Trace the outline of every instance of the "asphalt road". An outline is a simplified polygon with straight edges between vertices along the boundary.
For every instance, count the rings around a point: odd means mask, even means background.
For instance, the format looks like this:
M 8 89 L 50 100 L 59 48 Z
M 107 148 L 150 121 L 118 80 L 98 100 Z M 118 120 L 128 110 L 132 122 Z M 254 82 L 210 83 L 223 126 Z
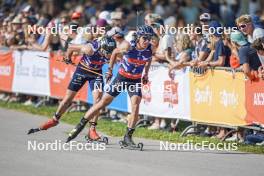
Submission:
M 105 146 L 105 150 L 77 150 L 74 146 L 72 151 L 60 150 L 51 150 L 51 146 L 47 151 L 42 147 L 50 143 L 55 143 L 56 141 L 63 145 L 67 136 L 67 132 L 73 128 L 73 126 L 62 123 L 58 126 L 47 131 L 33 134 L 34 135 L 26 135 L 27 129 L 38 126 L 42 122 L 46 120 L 46 117 L 38 116 L 25 113 L 2 109 L 0 107 L 0 175 L 5 176 L 13 175 L 26 176 L 34 175 L 35 176 L 48 176 L 56 175 L 60 176 L 75 175 L 121 176 L 165 176 L 169 175 L 186 176 L 216 176 L 220 175 L 231 176 L 246 176 L 250 175 L 259 176 L 264 174 L 264 156 L 237 152 L 215 151 L 206 150 L 200 151 L 191 150 L 187 151 L 182 150 L 170 151 L 160 150 L 160 141 L 155 141 L 140 139 L 135 139 L 135 141 L 144 143 L 144 151 L 137 151 L 121 149 L 118 144 L 118 138 L 109 137 L 109 145 Z M 83 138 L 85 134 L 84 132 L 75 140 L 80 144 L 86 144 Z M 104 146 L 95 146 L 93 149 L 103 149 Z M 38 150 L 33 151 L 34 141 L 37 147 Z

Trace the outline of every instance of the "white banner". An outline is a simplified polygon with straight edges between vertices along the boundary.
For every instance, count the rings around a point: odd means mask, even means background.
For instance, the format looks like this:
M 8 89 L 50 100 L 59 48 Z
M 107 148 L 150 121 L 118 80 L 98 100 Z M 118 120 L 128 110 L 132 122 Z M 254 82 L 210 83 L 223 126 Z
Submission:
M 14 76 L 12 91 L 15 92 L 36 95 L 49 96 L 50 94 L 49 70 L 49 53 L 47 52 L 22 51 L 24 52 L 15 51 L 13 54 L 13 58 L 15 59 L 15 63 Z M 41 56 L 43 57 L 38 57 Z
M 140 114 L 150 115 L 155 117 L 176 118 L 191 120 L 190 113 L 189 81 L 189 70 L 187 69 L 182 70 L 178 71 L 175 71 L 175 76 L 173 80 L 168 76 L 168 68 L 163 66 L 151 66 L 149 74 L 149 81 L 148 85 L 143 86 L 142 91 L 143 97 L 140 106 Z M 129 105 L 129 110 L 131 110 L 131 106 L 130 101 L 128 101 Z

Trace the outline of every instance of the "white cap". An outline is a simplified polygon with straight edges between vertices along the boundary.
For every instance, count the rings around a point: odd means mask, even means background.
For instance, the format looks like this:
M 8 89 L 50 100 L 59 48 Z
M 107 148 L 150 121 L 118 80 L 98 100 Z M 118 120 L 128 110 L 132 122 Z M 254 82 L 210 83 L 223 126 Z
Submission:
M 28 5 L 21 11 L 23 12 L 27 12 L 32 8 L 30 7 L 32 6 Z
M 106 11 L 102 11 L 99 15 L 99 19 L 105 19 L 109 25 L 110 24 L 112 23 L 111 18 L 110 12 Z
M 202 20 L 211 20 L 211 15 L 208 13 L 204 13 L 200 15 L 199 19 Z

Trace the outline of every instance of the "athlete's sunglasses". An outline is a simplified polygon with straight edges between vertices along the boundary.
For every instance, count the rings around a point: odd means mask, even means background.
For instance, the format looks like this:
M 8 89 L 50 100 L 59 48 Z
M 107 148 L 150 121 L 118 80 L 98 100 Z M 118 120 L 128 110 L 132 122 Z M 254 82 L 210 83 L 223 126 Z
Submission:
M 142 39 L 145 41 L 149 41 L 153 38 L 150 36 L 142 36 Z

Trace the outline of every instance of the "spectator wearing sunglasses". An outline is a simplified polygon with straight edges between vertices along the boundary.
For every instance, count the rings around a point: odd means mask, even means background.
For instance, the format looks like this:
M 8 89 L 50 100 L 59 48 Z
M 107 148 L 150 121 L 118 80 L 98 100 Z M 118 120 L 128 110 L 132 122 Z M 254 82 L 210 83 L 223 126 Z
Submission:
M 255 49 L 251 47 L 247 40 L 244 36 L 240 31 L 235 31 L 231 33 L 230 37 L 233 47 L 238 49 L 238 54 L 240 62 L 240 65 L 242 65 L 242 68 L 244 73 L 250 80 L 254 80 L 256 78 L 255 73 L 261 65 L 259 58 Z
M 243 34 L 247 36 L 247 39 L 249 43 L 253 43 L 256 39 L 264 37 L 264 29 L 261 28 L 253 24 L 253 21 L 251 16 L 249 15 L 242 15 L 236 19 L 236 23 L 239 29 Z

